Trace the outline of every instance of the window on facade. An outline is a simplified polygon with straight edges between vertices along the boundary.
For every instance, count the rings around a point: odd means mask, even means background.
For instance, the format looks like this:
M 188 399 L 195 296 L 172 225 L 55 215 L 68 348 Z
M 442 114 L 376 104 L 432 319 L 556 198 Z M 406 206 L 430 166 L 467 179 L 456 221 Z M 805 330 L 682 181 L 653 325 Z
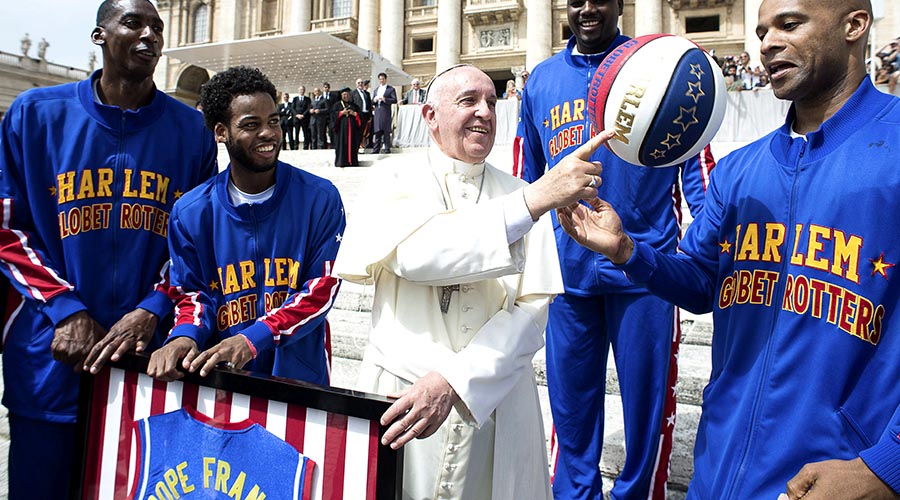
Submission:
M 719 15 L 711 15 L 713 16 L 691 17 L 686 17 L 685 22 L 685 33 L 719 32 L 720 28 L 720 20 Z
M 260 7 L 260 31 L 264 32 L 277 30 L 278 26 L 278 0 L 262 0 Z
M 430 6 L 435 6 L 436 2 L 436 0 L 414 0 L 413 2 L 413 6 L 417 7 Z
M 562 34 L 561 38 L 563 42 L 567 42 L 572 35 L 572 31 L 568 25 L 566 24 L 565 24 L 561 26 L 562 30 L 561 29 Z
M 208 31 L 209 27 L 209 9 L 207 4 L 200 4 L 194 9 L 193 16 L 191 39 L 192 43 L 207 42 L 209 39 L 209 35 Z
M 434 51 L 434 37 L 428 37 L 426 38 L 414 38 L 412 41 L 411 53 L 429 53 Z
M 333 0 L 332 7 L 332 18 L 342 18 L 351 16 L 351 0 Z

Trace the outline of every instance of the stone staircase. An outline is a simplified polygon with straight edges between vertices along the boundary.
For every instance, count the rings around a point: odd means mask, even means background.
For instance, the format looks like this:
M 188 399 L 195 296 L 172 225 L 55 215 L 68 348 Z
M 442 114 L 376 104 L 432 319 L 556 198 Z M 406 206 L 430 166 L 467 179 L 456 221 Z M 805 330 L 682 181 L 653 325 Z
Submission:
M 677 419 L 673 452 L 670 470 L 669 499 L 683 500 L 692 472 L 692 453 L 697 425 L 699 420 L 703 388 L 706 384 L 711 370 L 711 355 L 712 323 L 710 315 L 697 316 L 681 310 L 682 343 L 679 358 L 679 376 L 676 388 L 677 396 Z M 374 287 L 345 283 L 329 316 L 331 326 L 334 358 L 332 380 L 335 386 L 353 388 L 357 377 L 359 364 L 366 345 Z M 372 173 L 369 168 L 332 168 L 333 151 L 312 151 L 307 152 L 282 152 L 282 160 L 329 179 L 338 187 L 345 204 L 348 218 L 352 218 L 353 211 L 361 209 L 354 203 L 367 184 L 366 177 Z M 603 490 L 608 491 L 622 467 L 625 458 L 623 418 L 615 364 L 610 353 L 607 372 L 606 416 L 603 458 L 600 467 L 606 479 Z M 545 433 L 549 440 L 551 423 L 544 357 L 542 350 L 537 353 L 533 362 L 544 417 Z M 498 165 L 506 164 L 511 155 L 510 147 L 496 147 L 488 161 Z M 361 167 L 371 166 L 380 157 L 375 155 L 360 155 Z M 225 165 L 228 159 L 220 154 L 220 165 Z M 690 224 L 690 217 L 685 208 L 685 224 Z

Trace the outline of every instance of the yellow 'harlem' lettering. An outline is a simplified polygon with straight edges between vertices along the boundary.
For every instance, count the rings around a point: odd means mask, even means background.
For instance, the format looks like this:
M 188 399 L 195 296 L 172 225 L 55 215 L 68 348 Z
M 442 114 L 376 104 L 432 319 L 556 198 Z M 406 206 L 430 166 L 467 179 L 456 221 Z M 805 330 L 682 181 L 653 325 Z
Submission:
M 585 99 L 577 99 L 557 105 L 550 109 L 551 126 L 553 130 L 566 125 L 572 122 L 580 122 L 584 120 Z
M 80 200 L 112 196 L 111 186 L 113 182 L 113 170 L 108 168 L 101 168 L 96 170 L 86 169 L 78 173 L 73 171 L 57 174 L 57 190 L 58 204 Z M 76 183 L 78 188 L 76 193 Z
M 795 224 L 794 241 L 790 261 L 792 265 L 824 271 L 856 283 L 860 282 L 859 266 L 863 240 L 860 236 L 846 233 L 837 229 L 815 224 Z M 746 226 L 735 225 L 735 241 L 739 243 L 734 254 L 734 261 L 755 261 L 781 263 L 783 258 L 781 248 L 785 243 L 787 229 L 783 224 L 771 222 L 760 224 L 750 222 Z
M 631 132 L 634 118 L 634 110 L 640 106 L 641 100 L 646 90 L 645 86 L 630 84 L 628 89 L 621 103 L 615 121 L 614 126 L 615 134 L 614 139 L 618 140 L 629 145 L 629 140 L 628 136 Z
M 166 203 L 166 193 L 170 180 L 167 176 L 151 171 L 140 171 L 136 173 L 131 169 L 124 169 L 124 178 L 123 197 L 128 198 L 137 198 L 155 201 L 162 204 Z M 137 187 L 133 186 L 137 182 Z

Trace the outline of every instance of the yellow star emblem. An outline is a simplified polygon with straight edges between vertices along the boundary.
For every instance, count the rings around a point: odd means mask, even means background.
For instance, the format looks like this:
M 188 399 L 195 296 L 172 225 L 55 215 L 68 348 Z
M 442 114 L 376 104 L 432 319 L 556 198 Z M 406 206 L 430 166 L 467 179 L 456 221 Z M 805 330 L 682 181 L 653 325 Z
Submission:
M 701 65 L 697 64 L 692 64 L 690 65 L 691 69 L 690 73 L 694 75 L 700 80 L 701 76 L 705 73 L 702 69 Z
M 549 120 L 545 118 L 543 121 L 543 125 L 545 128 L 549 126 Z
M 219 290 L 218 289 L 218 285 L 217 281 L 213 280 L 209 285 L 210 292 L 211 291 Z
M 651 154 L 650 152 L 650 156 L 657 160 L 661 158 L 665 157 L 665 152 L 658 149 L 655 149 Z
M 177 200 L 181 198 L 184 193 L 179 189 L 176 189 L 173 194 L 174 199 Z
M 888 279 L 887 274 L 887 270 L 895 266 L 896 264 L 891 263 L 884 261 L 884 253 L 882 252 L 878 259 L 868 259 L 873 265 L 872 277 L 879 273 L 884 279 Z
M 54 186 L 48 187 L 50 194 L 51 197 L 56 197 L 57 195 L 57 188 Z
M 670 150 L 677 146 L 681 145 L 680 138 L 681 134 L 675 134 L 675 135 L 667 133 L 667 138 L 660 143 L 666 146 L 668 150 Z
M 686 93 L 687 96 L 691 97 L 696 104 L 698 102 L 700 97 L 706 95 L 702 88 L 701 82 L 694 83 L 690 82 L 688 84 L 688 89 Z
M 680 106 L 680 113 L 679 117 L 674 120 L 673 119 L 673 123 L 681 126 L 684 133 L 691 125 L 699 123 L 699 121 L 696 117 L 696 106 L 686 109 Z
M 721 249 L 720 253 L 729 254 L 730 254 L 731 244 L 727 239 L 723 242 L 720 242 L 719 245 Z

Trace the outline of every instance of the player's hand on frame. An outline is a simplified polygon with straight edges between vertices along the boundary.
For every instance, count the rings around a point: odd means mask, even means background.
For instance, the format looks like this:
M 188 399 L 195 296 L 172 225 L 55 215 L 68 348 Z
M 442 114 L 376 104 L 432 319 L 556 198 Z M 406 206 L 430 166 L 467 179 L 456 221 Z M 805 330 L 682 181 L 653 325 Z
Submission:
M 137 352 L 141 352 L 145 349 L 155 332 L 158 319 L 155 314 L 143 309 L 138 308 L 125 315 L 118 321 L 114 325 L 104 337 L 94 345 L 84 362 L 83 369 L 93 374 L 98 373 L 104 364 L 110 360 L 117 361 L 124 354 L 133 349 Z
M 554 167 L 547 172 L 533 183 L 526 187 L 524 193 L 525 201 L 533 220 L 537 220 L 541 215 L 552 209 L 568 205 L 579 200 L 588 200 L 596 197 L 598 188 L 601 184 L 602 163 L 589 160 L 598 148 L 606 143 L 615 135 L 613 131 L 605 131 L 598 134 L 569 154 Z
M 895 492 L 868 468 L 860 457 L 849 461 L 841 460 L 831 460 L 807 464 L 787 483 L 787 491 L 786 495 L 789 500 L 862 500 L 893 500 L 900 499 L 900 495 Z
M 87 312 L 83 310 L 69 316 L 57 324 L 51 344 L 51 351 L 55 360 L 73 365 L 76 372 L 80 372 L 84 368 L 83 364 L 84 360 L 96 342 L 104 335 L 105 331 Z
M 400 392 L 388 394 L 388 397 L 398 398 L 382 416 L 380 422 L 382 426 L 389 426 L 382 438 L 382 444 L 397 450 L 415 438 L 424 438 L 433 434 L 447 418 L 454 403 L 460 399 L 445 378 L 436 372 L 430 372 L 411 385 Z
M 200 376 L 205 377 L 219 364 L 231 368 L 241 368 L 247 363 L 253 359 L 253 353 L 245 336 L 241 334 L 237 334 L 222 341 L 198 355 L 190 364 L 189 371 L 193 373 L 199 369 Z
M 184 376 L 184 372 L 190 368 L 190 364 L 199 353 L 195 340 L 188 337 L 177 337 L 169 342 L 161 348 L 152 353 L 148 366 L 147 373 L 150 376 L 167 382 L 179 379 Z
M 620 218 L 610 204 L 598 197 L 588 201 L 589 206 L 576 202 L 564 207 L 557 209 L 557 218 L 562 228 L 579 244 L 593 251 L 606 255 L 613 263 L 622 264 L 630 258 L 633 252 L 634 244 L 630 237 L 624 233 Z

